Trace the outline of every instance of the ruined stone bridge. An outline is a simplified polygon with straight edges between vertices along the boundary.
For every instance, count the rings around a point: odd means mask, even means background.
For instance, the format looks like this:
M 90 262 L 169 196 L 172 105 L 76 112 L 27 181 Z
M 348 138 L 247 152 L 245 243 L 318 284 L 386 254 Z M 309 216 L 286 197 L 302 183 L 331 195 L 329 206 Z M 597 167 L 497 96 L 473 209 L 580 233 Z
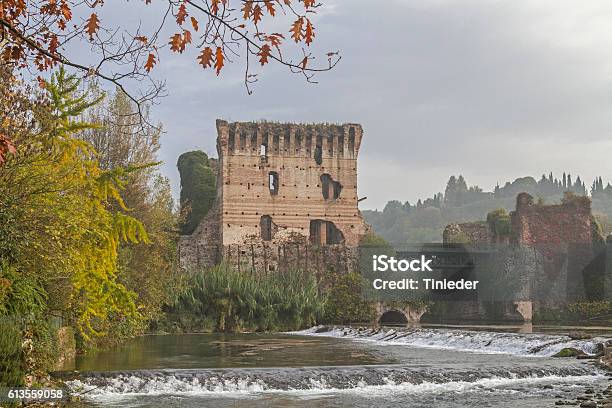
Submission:
M 400 245 L 395 248 L 395 259 L 415 259 L 424 256 L 432 261 L 430 265 L 432 269 L 431 276 L 449 279 L 472 279 L 478 276 L 477 269 L 485 272 L 495 264 L 498 258 L 502 258 L 499 245 L 469 245 L 445 243 L 433 243 L 421 245 Z M 376 305 L 376 324 L 400 324 L 419 323 L 424 315 L 430 311 L 427 302 L 387 301 L 379 301 Z M 450 291 L 431 291 L 431 300 L 444 300 L 449 301 L 456 313 L 467 318 L 483 315 L 482 302 L 477 293 L 465 295 Z M 532 307 L 529 298 L 507 302 L 508 314 L 514 314 L 515 318 L 528 322 L 532 319 Z

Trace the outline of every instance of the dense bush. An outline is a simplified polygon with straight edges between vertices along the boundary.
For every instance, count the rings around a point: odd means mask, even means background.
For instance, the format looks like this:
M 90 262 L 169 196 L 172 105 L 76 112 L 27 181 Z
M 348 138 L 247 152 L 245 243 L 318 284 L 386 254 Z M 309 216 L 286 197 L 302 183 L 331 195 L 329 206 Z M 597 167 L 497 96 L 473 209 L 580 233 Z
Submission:
M 505 237 L 510 235 L 511 231 L 511 220 L 509 214 L 504 208 L 500 208 L 495 210 L 488 213 L 486 218 L 487 222 L 497 237 Z
M 612 322 L 612 302 L 608 301 L 589 301 L 585 300 L 568 304 L 561 308 L 551 309 L 538 309 L 534 315 L 534 322 L 563 323 L 577 323 L 584 324 L 590 322 L 595 323 L 608 322 Z
M 319 293 L 319 285 L 314 275 L 299 271 L 281 272 L 259 276 L 239 272 L 225 265 L 219 265 L 212 268 L 195 272 L 190 277 L 187 289 L 180 293 L 173 307 L 169 311 L 169 315 L 194 316 L 201 316 L 203 325 L 214 321 L 214 330 L 229 332 L 244 330 L 266 331 L 277 330 L 295 330 L 313 325 L 321 321 L 327 297 Z
M 373 302 L 365 300 L 361 297 L 362 287 L 362 281 L 363 277 L 358 273 L 352 273 L 344 274 L 340 273 L 330 274 L 326 282 L 328 294 L 328 298 L 323 319 L 324 323 L 342 324 L 349 323 L 370 323 L 375 317 L 375 310 Z

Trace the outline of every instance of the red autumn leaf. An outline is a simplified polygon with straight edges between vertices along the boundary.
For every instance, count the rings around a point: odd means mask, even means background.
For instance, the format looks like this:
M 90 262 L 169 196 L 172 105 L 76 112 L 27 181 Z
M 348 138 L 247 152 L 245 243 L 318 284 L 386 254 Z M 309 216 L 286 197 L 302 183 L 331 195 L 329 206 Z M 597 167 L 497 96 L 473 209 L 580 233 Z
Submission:
M 310 7 L 314 7 L 315 5 L 315 0 L 303 0 L 304 6 L 307 10 Z
M 186 8 L 185 3 L 181 3 L 181 6 L 180 4 L 179 9 L 176 16 L 176 20 L 177 24 L 182 25 L 186 18 L 188 14 Z
M 260 21 L 261 21 L 263 14 L 263 12 L 260 6 L 259 5 L 255 5 L 255 6 L 253 9 L 252 15 L 254 24 L 256 24 Z
M 71 9 L 65 0 L 61 2 L 61 4 L 60 9 L 61 13 L 66 21 L 70 21 L 72 18 L 72 13 Z
M 244 20 L 248 20 L 250 18 L 252 11 L 252 4 L 253 6 L 252 0 L 248 0 L 246 1 L 245 1 L 242 9 L 240 10 L 243 12 L 243 16 Z
M 307 20 L 305 34 L 305 41 L 308 46 L 311 44 L 315 36 L 314 29 L 313 25 L 312 24 L 308 18 Z
M 271 49 L 269 45 L 268 44 L 264 44 L 261 48 L 257 55 L 261 58 L 259 60 L 262 66 L 269 62 L 268 59 L 270 55 Z
M 216 52 L 215 61 L 215 65 L 217 76 L 220 72 L 224 65 L 224 56 L 221 47 L 217 47 Z
M 274 16 L 275 14 L 275 10 L 273 2 L 270 0 L 265 0 L 264 2 L 268 12 L 271 16 Z
M 211 12 L 216 15 L 217 14 L 218 14 L 220 0 L 212 0 L 211 8 Z
M 266 37 L 266 41 L 270 42 L 271 45 L 277 48 L 279 47 L 284 37 L 282 34 L 277 33 L 273 33 Z
M 148 38 L 145 36 L 136 36 L 135 39 L 136 40 L 140 41 L 141 43 L 146 44 L 148 43 Z
M 184 49 L 182 38 L 182 34 L 177 33 L 172 36 L 169 44 L 172 51 L 182 53 Z
M 198 57 L 198 63 L 205 69 L 212 66 L 213 58 L 213 52 L 211 48 L 212 47 L 205 47 L 201 52 Z
M 193 17 L 191 17 L 191 23 L 193 27 L 196 32 L 199 30 L 198 20 Z
M 157 62 L 154 54 L 152 53 L 150 53 L 144 66 L 147 72 L 150 72 L 156 63 Z
M 191 32 L 188 30 L 184 30 L 183 37 L 182 42 L 183 40 L 183 49 L 185 48 L 186 44 L 190 44 L 192 40 Z
M 66 24 L 65 20 L 61 19 L 60 18 L 57 22 L 59 29 L 63 31 L 66 29 Z
M 57 49 L 59 45 L 59 41 L 57 36 L 56 35 L 52 35 L 50 40 L 49 43 L 48 49 L 51 54 L 55 54 L 57 53 Z
M 93 38 L 94 34 L 98 31 L 100 27 L 99 24 L 100 21 L 96 13 L 92 13 L 86 23 L 86 32 L 89 36 L 91 41 Z
M 303 36 L 303 17 L 299 17 L 292 25 L 290 32 L 292 33 L 291 37 L 295 40 L 296 43 L 302 40 Z

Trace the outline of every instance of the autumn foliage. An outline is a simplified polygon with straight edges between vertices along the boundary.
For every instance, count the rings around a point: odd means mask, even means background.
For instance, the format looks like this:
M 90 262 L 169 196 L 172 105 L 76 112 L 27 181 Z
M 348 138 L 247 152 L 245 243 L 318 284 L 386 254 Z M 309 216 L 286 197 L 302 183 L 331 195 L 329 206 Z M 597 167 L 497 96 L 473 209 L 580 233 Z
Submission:
M 100 13 L 108 4 L 100 0 L 81 1 L 77 0 L 3 0 L 0 4 L 0 36 L 7 41 L 0 45 L 0 61 L 45 71 L 59 64 L 65 64 L 112 81 L 120 81 L 151 72 L 160 60 L 160 52 L 167 45 L 172 52 L 182 53 L 190 47 L 199 49 L 196 60 L 204 69 L 213 68 L 218 75 L 231 58 L 239 55 L 239 45 L 244 45 L 246 58 L 250 54 L 256 54 L 262 66 L 274 60 L 304 73 L 309 73 L 330 69 L 339 58 L 337 52 L 328 53 L 329 64 L 317 69 L 308 69 L 308 60 L 315 58 L 304 50 L 296 60 L 286 59 L 280 49 L 288 36 L 294 42 L 309 47 L 315 39 L 315 28 L 311 19 L 321 5 L 313 0 L 170 0 L 164 3 L 141 0 L 144 6 L 160 8 L 167 7 L 167 14 L 172 16 L 176 27 L 175 32 L 165 41 L 160 34 L 166 18 L 147 35 L 138 29 L 132 33 L 127 26 L 119 41 L 115 33 L 125 28 L 105 26 Z M 89 66 L 73 60 L 66 51 L 68 44 L 79 39 L 89 41 L 93 49 L 102 54 L 100 64 L 95 66 Z M 282 14 L 288 21 L 287 32 L 267 32 L 264 25 L 267 21 Z M 134 64 L 131 74 L 115 72 L 117 67 L 110 66 L 113 60 L 117 63 L 129 61 Z
M 322 4 L 313 0 L 170 0 L 166 1 L 136 0 L 144 7 L 154 8 L 164 16 L 160 21 L 144 21 L 142 25 L 149 28 L 116 26 L 104 21 L 104 7 L 132 7 L 133 2 L 116 0 L 112 2 L 99 0 L 1 0 L 0 5 L 0 63 L 32 71 L 46 72 L 59 65 L 79 70 L 86 76 L 96 76 L 113 83 L 139 107 L 155 98 L 163 91 L 163 82 L 150 76 L 162 60 L 164 49 L 181 55 L 191 49 L 190 58 L 205 70 L 212 69 L 218 77 L 227 64 L 242 58 L 246 65 L 244 82 L 249 94 L 251 84 L 257 81 L 257 74 L 250 71 L 250 63 L 255 60 L 261 67 L 275 61 L 311 82 L 315 73 L 332 69 L 340 59 L 339 52 L 328 52 L 323 57 L 324 63 L 317 66 L 312 61 L 316 59 L 309 48 L 315 39 L 316 33 L 312 19 Z M 75 48 L 69 45 L 80 42 L 87 44 L 98 62 L 81 62 L 71 55 Z M 10 140 L 0 133 L 0 166 L 14 148 Z M 275 20 L 274 27 L 285 25 L 286 30 L 266 30 L 273 18 L 287 20 L 279 25 Z M 297 45 L 297 51 L 286 50 L 287 43 Z M 169 29 L 172 33 L 168 38 L 164 35 Z M 40 76 L 37 82 L 45 83 Z

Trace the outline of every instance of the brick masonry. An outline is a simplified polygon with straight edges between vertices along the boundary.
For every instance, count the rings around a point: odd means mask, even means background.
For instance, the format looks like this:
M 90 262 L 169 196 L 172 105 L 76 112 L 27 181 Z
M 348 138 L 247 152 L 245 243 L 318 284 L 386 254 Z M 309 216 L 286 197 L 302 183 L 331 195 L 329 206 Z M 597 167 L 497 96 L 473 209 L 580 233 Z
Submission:
M 223 259 L 242 269 L 259 272 L 294 267 L 310 269 L 332 268 L 347 271 L 355 267 L 357 246 L 367 229 L 358 207 L 357 184 L 357 159 L 363 131 L 359 124 L 318 124 L 304 125 L 263 122 L 259 123 L 248 122 L 232 123 L 217 119 L 217 198 L 214 206 L 191 236 L 181 236 L 180 251 L 181 264 L 184 268 L 213 265 Z

